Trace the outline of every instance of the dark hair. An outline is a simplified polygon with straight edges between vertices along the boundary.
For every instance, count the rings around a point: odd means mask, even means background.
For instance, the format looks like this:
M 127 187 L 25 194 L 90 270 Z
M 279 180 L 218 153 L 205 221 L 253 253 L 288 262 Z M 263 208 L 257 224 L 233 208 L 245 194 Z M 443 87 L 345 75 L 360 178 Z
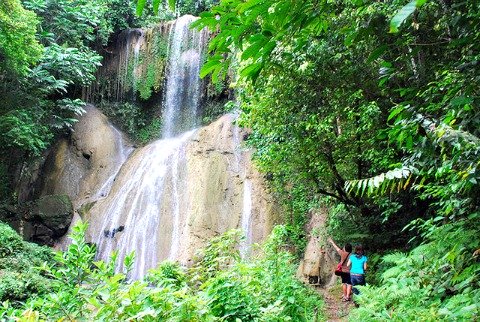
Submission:
M 359 244 L 355 246 L 355 254 L 361 256 L 364 254 L 363 246 L 360 244 Z
M 344 250 L 349 253 L 353 252 L 352 251 L 352 245 L 350 243 L 346 243 L 344 247 Z

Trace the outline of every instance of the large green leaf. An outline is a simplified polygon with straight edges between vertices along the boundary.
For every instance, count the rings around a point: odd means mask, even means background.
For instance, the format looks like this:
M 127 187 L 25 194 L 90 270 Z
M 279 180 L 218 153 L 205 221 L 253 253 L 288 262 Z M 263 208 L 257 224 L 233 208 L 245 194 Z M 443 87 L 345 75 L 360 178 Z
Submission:
M 161 1 L 159 0 L 152 0 L 152 4 L 154 13 L 158 13 L 159 6 Z
M 399 31 L 399 28 L 410 15 L 418 8 L 424 4 L 428 0 L 413 0 L 399 10 L 390 21 L 390 31 L 391 33 L 395 33 Z
M 221 66 L 221 61 L 216 59 L 212 59 L 210 60 L 202 66 L 200 73 L 200 77 L 203 78 L 207 75 L 214 71 L 217 67 Z
M 137 16 L 141 16 L 146 3 L 146 0 L 137 0 L 136 12 Z

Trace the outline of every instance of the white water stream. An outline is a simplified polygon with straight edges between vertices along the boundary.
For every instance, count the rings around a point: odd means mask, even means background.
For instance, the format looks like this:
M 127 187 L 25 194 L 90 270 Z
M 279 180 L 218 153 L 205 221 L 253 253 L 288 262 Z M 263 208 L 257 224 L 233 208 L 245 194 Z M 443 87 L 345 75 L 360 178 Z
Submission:
M 134 149 L 130 146 L 127 146 L 123 137 L 122 133 L 116 128 L 113 125 L 109 124 L 110 128 L 113 130 L 115 143 L 115 147 L 117 152 L 116 156 L 116 160 L 114 160 L 113 170 L 110 176 L 104 183 L 93 197 L 93 200 L 98 200 L 96 199 L 102 198 L 108 195 L 114 182 L 114 181 L 122 166 Z
M 120 183 L 113 189 L 104 213 L 103 221 L 97 237 L 98 257 L 107 261 L 114 250 L 118 251 L 119 265 L 116 269 L 121 269 L 125 255 L 135 251 L 135 264 L 129 278 L 137 279 L 143 277 L 149 269 L 155 267 L 158 262 L 167 258 L 174 260 L 178 251 L 184 222 L 181 217 L 185 212 L 183 208 L 187 182 L 183 176 L 186 166 L 185 145 L 194 132 L 193 128 L 198 125 L 198 112 L 201 82 L 199 78 L 201 55 L 207 38 L 206 31 L 191 31 L 188 26 L 195 18 L 191 16 L 184 16 L 176 20 L 170 38 L 168 73 L 164 106 L 162 139 L 155 142 L 136 152 L 127 163 L 123 177 L 130 178 L 125 182 Z M 135 60 L 137 60 L 140 45 L 135 45 L 134 50 Z M 141 38 L 136 44 L 142 44 Z
M 166 81 L 165 107 L 163 117 L 164 122 L 162 136 L 164 138 L 171 137 L 192 128 L 198 126 L 198 110 L 200 102 L 200 97 L 201 81 L 199 77 L 202 53 L 204 47 L 207 39 L 207 31 L 196 32 L 189 29 L 190 23 L 194 21 L 195 17 L 189 15 L 185 15 L 177 19 L 170 36 L 168 54 L 169 59 L 168 68 L 168 73 Z
M 252 184 L 249 179 L 245 178 L 243 184 L 243 204 L 241 222 L 241 227 L 243 232 L 245 236 L 245 240 L 241 243 L 240 248 L 240 253 L 243 258 L 247 257 L 250 252 L 250 246 L 251 248 L 253 238 L 252 233 Z
M 190 163 L 186 157 L 187 146 L 196 133 L 195 127 L 199 126 L 199 111 L 202 85 L 199 75 L 201 60 L 208 36 L 206 31 L 189 30 L 189 25 L 195 19 L 192 15 L 178 18 L 171 29 L 166 83 L 162 110 L 163 126 L 161 139 L 133 152 L 121 168 L 118 176 L 109 179 L 98 193 L 109 196 L 99 200 L 94 207 L 101 217 L 94 225 L 94 241 L 97 245 L 97 255 L 99 259 L 108 260 L 114 250 L 118 250 L 118 261 L 117 270 L 122 270 L 124 258 L 131 252 L 135 252 L 135 263 L 129 277 L 133 279 L 139 279 L 164 259 L 177 260 L 181 255 L 192 228 L 192 220 L 208 212 L 206 218 L 198 221 L 196 225 L 219 234 L 226 229 L 238 227 L 243 229 L 246 239 L 239 248 L 243 257 L 248 256 L 253 239 L 252 226 L 252 182 L 248 177 L 245 167 L 239 127 L 233 127 L 232 132 L 228 132 L 230 127 L 225 127 L 225 135 L 221 141 L 227 143 L 228 147 L 223 150 L 210 149 L 199 153 L 211 154 L 212 160 L 228 160 L 228 165 L 225 170 L 214 161 L 201 163 L 205 168 L 196 171 L 198 181 L 187 178 Z M 224 181 L 219 169 L 233 173 L 229 181 Z M 140 45 L 134 47 L 135 61 L 139 55 Z M 189 200 L 197 200 L 199 205 L 189 204 Z M 143 39 L 139 36 L 137 44 L 143 43 Z M 208 174 L 202 183 L 202 173 Z M 223 201 L 215 196 L 222 196 Z M 196 181 L 196 186 L 190 182 Z
M 145 37 L 144 33 L 140 29 L 140 35 L 139 37 L 135 39 L 135 43 L 133 47 L 134 57 L 132 77 L 133 81 L 132 88 L 133 86 L 132 95 L 132 100 L 135 101 L 136 99 L 137 81 L 139 78 L 141 74 L 141 69 L 139 68 L 140 50 L 141 46 L 145 43 Z

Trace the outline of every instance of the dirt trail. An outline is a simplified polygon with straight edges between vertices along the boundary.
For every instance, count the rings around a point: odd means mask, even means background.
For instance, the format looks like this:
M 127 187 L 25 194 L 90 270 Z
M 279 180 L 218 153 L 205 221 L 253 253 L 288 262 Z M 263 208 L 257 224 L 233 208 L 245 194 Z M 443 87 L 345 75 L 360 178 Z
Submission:
M 341 297 L 342 292 L 341 289 L 341 285 L 336 285 L 329 288 L 316 288 L 317 292 L 324 298 L 325 304 L 325 311 L 327 322 L 341 322 L 348 321 L 348 314 L 351 308 L 355 307 L 354 306 L 353 302 L 342 302 Z

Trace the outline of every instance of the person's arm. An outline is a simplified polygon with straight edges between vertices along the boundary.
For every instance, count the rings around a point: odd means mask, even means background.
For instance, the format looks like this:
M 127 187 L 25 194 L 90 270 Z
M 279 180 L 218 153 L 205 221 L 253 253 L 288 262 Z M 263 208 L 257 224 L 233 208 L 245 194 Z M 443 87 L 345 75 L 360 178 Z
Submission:
M 364 268 L 364 272 L 368 271 L 367 270 L 367 260 L 365 260 L 363 267 Z
M 342 254 L 340 253 L 341 249 L 338 246 L 332 239 L 333 238 L 328 238 L 328 240 L 339 254 Z
M 352 264 L 350 258 L 348 258 L 347 267 L 351 267 Z

